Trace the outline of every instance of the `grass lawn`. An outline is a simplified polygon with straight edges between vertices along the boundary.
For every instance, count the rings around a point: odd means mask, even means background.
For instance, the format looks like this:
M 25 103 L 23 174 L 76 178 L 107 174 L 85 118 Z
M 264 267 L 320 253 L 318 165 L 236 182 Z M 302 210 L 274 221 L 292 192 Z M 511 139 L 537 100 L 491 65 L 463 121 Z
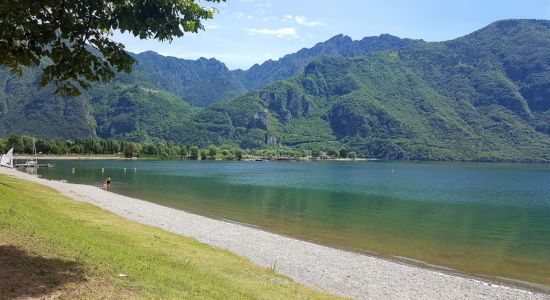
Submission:
M 36 184 L 0 175 L 0 299 L 8 299 L 32 297 L 91 298 L 156 298 L 273 299 L 326 299 L 334 297 L 294 283 L 287 278 L 268 269 L 256 266 L 247 260 L 224 250 L 200 243 L 192 239 L 124 219 L 94 206 L 72 200 L 49 188 Z

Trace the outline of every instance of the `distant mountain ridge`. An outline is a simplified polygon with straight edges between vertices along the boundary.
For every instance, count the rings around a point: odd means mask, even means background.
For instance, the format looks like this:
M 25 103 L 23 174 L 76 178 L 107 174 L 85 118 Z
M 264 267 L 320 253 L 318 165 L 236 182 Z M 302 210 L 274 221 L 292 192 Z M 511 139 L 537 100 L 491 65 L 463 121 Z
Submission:
M 215 59 L 200 58 L 196 60 L 190 60 L 163 56 L 152 51 L 132 55 L 137 61 L 131 76 L 122 75 L 118 77 L 130 82 L 136 77 L 160 87 L 183 99 L 190 104 L 196 106 L 204 106 L 232 99 L 249 91 L 264 87 L 276 81 L 288 78 L 301 73 L 306 65 L 314 59 L 329 56 L 338 56 L 349 57 L 365 55 L 374 52 L 396 49 L 423 42 L 419 40 L 403 39 L 386 34 L 375 37 L 367 37 L 358 41 L 354 41 L 348 36 L 338 35 L 311 48 L 304 48 L 296 53 L 287 55 L 277 61 L 270 60 L 259 65 L 255 65 L 246 71 L 238 70 L 229 70 L 225 64 Z
M 257 64 L 242 73 L 243 85 L 249 90 L 253 90 L 264 87 L 276 81 L 291 77 L 304 71 L 305 66 L 316 58 L 334 56 L 348 57 L 363 56 L 378 51 L 395 50 L 415 44 L 424 43 L 422 40 L 402 39 L 388 34 L 383 34 L 379 36 L 366 37 L 360 40 L 354 41 L 348 36 L 341 34 L 335 36 L 324 42 L 318 43 L 314 47 L 302 49 L 295 53 L 286 55 L 277 61 L 269 60 L 259 65 Z

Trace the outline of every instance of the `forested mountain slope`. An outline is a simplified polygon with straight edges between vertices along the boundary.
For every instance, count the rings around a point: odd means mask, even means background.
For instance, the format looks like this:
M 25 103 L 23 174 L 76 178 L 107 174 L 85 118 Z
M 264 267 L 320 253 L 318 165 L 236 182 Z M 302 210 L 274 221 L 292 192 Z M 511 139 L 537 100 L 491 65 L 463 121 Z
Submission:
M 5 136 L 12 133 L 21 134 L 31 134 L 46 138 L 62 138 L 67 139 L 94 136 L 134 140 L 156 138 L 172 139 L 174 124 L 184 123 L 196 109 L 172 94 L 162 89 L 156 89 L 136 83 L 128 84 L 118 81 L 114 81 L 107 85 L 96 85 L 78 97 L 71 97 L 56 95 L 52 87 L 38 88 L 39 72 L 35 70 L 25 70 L 22 77 L 12 74 L 7 69 L 0 69 L 0 128 L 0 135 Z
M 189 60 L 172 57 L 168 57 L 162 56 L 154 52 L 149 51 L 135 55 L 133 55 L 137 62 L 134 67 L 134 72 L 130 75 L 120 74 L 119 79 L 133 82 L 137 81 L 146 82 L 155 86 L 160 87 L 172 93 L 181 99 L 195 106 L 206 106 L 210 104 L 232 99 L 245 93 L 246 89 L 242 84 L 240 78 L 231 71 L 221 62 L 215 59 L 209 59 L 201 58 L 197 60 Z

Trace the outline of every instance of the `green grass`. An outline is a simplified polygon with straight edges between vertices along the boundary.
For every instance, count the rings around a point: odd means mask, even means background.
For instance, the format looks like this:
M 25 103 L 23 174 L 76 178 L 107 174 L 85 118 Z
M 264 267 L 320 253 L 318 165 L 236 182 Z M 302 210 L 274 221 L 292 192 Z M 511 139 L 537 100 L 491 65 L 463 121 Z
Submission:
M 11 278 L 22 278 L 11 283 L 0 269 L 0 299 L 30 296 L 60 295 L 64 298 L 193 298 L 237 299 L 322 299 L 335 297 L 302 286 L 268 269 L 256 266 L 246 259 L 194 240 L 124 219 L 94 206 L 74 201 L 49 188 L 36 184 L 0 175 L 0 264 L 12 267 Z M 25 288 L 18 289 L 18 285 L 24 284 Z

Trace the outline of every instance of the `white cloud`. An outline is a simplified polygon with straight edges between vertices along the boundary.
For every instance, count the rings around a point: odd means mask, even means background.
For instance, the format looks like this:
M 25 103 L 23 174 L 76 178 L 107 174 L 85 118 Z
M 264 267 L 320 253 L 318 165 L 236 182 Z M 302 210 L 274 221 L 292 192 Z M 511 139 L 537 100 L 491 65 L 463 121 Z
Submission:
M 296 16 L 288 14 L 284 15 L 281 21 L 284 22 L 295 22 L 295 23 L 300 25 L 309 27 L 326 26 L 326 24 L 321 22 L 315 21 L 308 21 L 306 17 L 302 16 Z
M 259 3 L 254 5 L 255 7 L 254 15 L 261 16 L 267 14 L 268 12 L 271 8 L 271 4 L 269 3 Z
M 295 28 L 287 27 L 283 28 L 277 29 L 272 29 L 262 28 L 263 29 L 250 28 L 245 30 L 251 35 L 262 35 L 275 37 L 279 38 L 292 37 L 299 37 Z
M 305 17 L 301 16 L 295 16 L 295 20 L 298 24 L 311 27 L 320 26 L 327 26 L 324 23 L 316 21 L 307 21 Z
M 249 19 L 249 20 L 254 18 L 254 16 L 245 14 L 246 13 L 238 12 L 235 14 L 235 18 L 239 20 L 245 19 Z

